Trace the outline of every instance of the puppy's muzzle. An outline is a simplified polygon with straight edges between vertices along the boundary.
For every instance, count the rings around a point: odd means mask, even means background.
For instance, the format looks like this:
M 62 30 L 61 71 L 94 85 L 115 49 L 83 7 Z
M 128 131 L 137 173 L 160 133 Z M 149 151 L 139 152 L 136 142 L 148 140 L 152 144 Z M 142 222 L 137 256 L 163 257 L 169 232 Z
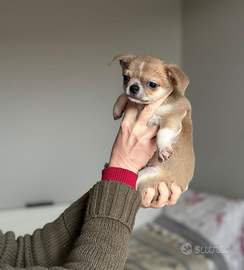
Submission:
M 136 95 L 139 91 L 140 87 L 136 84 L 132 84 L 134 85 L 131 85 L 129 89 L 131 94 L 134 95 Z

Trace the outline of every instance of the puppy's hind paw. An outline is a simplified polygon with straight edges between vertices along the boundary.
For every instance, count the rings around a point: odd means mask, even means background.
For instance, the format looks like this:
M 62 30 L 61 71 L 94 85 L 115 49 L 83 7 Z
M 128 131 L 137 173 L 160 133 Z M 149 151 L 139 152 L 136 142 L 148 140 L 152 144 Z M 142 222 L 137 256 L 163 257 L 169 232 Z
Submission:
M 161 159 L 162 163 L 170 158 L 173 153 L 173 149 L 171 148 L 167 148 L 165 149 L 164 149 L 160 151 L 159 152 L 159 159 Z

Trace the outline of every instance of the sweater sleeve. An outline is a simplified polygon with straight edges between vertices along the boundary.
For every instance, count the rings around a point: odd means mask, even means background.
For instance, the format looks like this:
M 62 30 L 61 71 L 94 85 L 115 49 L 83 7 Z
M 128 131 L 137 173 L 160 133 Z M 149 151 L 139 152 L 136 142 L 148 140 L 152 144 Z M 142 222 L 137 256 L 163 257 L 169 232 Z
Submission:
M 69 207 L 54 221 L 45 225 L 42 229 L 38 229 L 34 231 L 33 235 L 20 236 L 16 241 L 14 232 L 8 232 L 4 234 L 0 230 L 0 266 L 4 264 L 15 267 L 23 267 L 31 265 L 41 265 L 47 267 L 51 265 L 61 265 L 63 261 L 67 258 L 74 242 L 80 233 L 80 229 L 84 222 L 85 213 L 89 195 L 88 191 L 87 193 Z
M 122 183 L 111 181 L 98 182 L 91 190 L 86 210 L 85 220 L 80 233 L 72 247 L 70 254 L 61 265 L 53 267 L 44 266 L 34 262 L 25 262 L 25 264 L 20 266 L 29 269 L 42 270 L 46 269 L 55 270 L 73 269 L 74 270 L 93 270 L 98 269 L 103 270 L 116 270 L 123 269 L 127 256 L 130 234 L 134 224 L 136 214 L 141 204 L 141 196 L 137 191 L 129 186 Z M 14 267 L 2 262 L 0 269 L 7 270 L 13 270 Z M 52 250 L 49 256 L 52 257 Z

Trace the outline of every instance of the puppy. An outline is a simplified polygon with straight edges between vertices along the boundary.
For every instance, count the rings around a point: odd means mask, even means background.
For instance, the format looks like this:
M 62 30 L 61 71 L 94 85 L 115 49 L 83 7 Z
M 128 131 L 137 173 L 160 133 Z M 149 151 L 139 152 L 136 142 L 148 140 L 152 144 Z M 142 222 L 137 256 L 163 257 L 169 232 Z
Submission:
M 119 97 L 114 106 L 113 113 L 114 119 L 119 119 L 122 115 L 128 102 L 133 102 L 138 104 L 139 110 L 141 110 L 145 104 L 149 104 L 164 96 L 169 95 L 148 122 L 148 126 L 159 125 L 159 130 L 157 136 L 157 150 L 152 158 L 145 167 L 138 172 L 137 188 L 143 197 L 148 187 L 154 187 L 156 192 L 154 200 L 158 198 L 158 191 L 157 187 L 160 182 L 165 182 L 169 189 L 169 195 L 171 194 L 170 185 L 172 181 L 178 184 L 183 192 L 188 188 L 188 185 L 193 176 L 195 160 L 192 134 L 193 130 L 191 116 L 191 107 L 190 103 L 184 95 L 185 90 L 189 83 L 189 79 L 180 68 L 174 65 L 166 65 L 162 60 L 150 55 L 142 55 L 138 56 L 128 55 L 116 55 L 112 61 L 112 63 L 119 60 L 122 68 L 124 93 Z

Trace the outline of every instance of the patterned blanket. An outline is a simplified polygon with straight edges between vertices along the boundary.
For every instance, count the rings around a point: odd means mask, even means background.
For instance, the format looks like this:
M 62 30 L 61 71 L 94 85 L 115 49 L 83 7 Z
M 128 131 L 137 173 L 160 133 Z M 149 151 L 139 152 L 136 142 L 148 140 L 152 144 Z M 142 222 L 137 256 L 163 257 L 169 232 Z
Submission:
M 207 243 L 203 238 L 184 226 L 166 217 L 161 217 L 153 223 L 148 224 L 142 228 L 134 231 L 131 237 L 131 241 L 129 250 L 129 254 L 125 269 L 128 270 L 228 270 L 225 262 L 221 254 L 216 249 L 213 253 L 213 249 L 208 251 Z

